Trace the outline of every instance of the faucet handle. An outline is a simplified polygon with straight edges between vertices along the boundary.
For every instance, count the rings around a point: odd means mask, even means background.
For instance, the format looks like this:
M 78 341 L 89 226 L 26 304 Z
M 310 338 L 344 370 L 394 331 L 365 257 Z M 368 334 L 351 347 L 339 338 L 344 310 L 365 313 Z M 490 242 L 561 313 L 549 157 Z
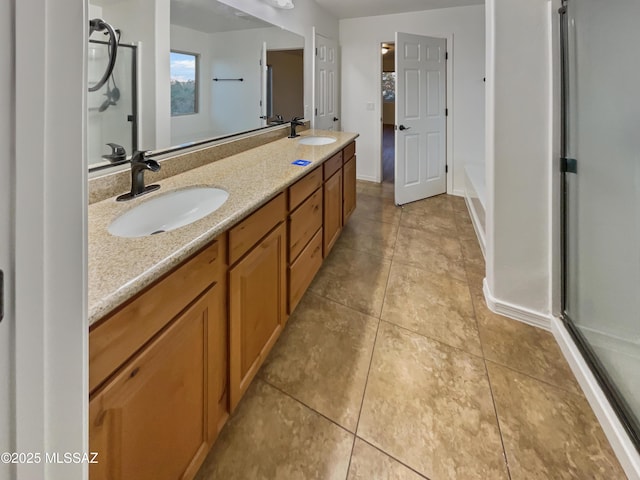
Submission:
M 136 162 L 145 162 L 149 159 L 145 158 L 153 152 L 150 150 L 135 150 L 132 155 L 130 160 L 132 164 Z
M 126 160 L 126 151 L 124 147 L 120 145 L 113 143 L 105 144 L 111 148 L 111 153 L 101 157 L 108 160 L 112 163 L 124 163 Z

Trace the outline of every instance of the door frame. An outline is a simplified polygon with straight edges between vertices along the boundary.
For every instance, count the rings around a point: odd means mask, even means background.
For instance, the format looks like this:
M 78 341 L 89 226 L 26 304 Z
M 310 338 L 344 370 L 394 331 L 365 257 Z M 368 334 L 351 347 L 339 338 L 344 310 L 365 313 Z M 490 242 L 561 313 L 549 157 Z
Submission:
M 317 83 L 317 57 L 316 53 L 317 45 L 317 36 L 319 35 L 336 42 L 336 68 L 337 66 L 335 92 L 336 100 L 336 114 L 338 119 L 337 131 L 341 131 L 342 127 L 341 112 L 341 60 L 339 39 L 335 39 L 329 35 L 325 35 L 317 30 L 314 25 L 312 28 L 312 48 L 311 52 L 312 62 L 312 106 L 310 114 L 311 118 L 310 123 L 312 129 L 316 129 L 316 113 L 317 104 L 316 91 L 318 86 Z
M 570 175 L 578 175 L 575 171 L 570 173 L 564 164 L 568 154 L 567 138 L 568 134 L 568 110 L 571 99 L 571 89 L 569 69 L 569 64 L 572 60 L 570 56 L 569 45 L 569 6 L 567 0 L 562 0 L 562 5 L 558 12 L 559 19 L 558 23 L 559 27 L 558 39 L 559 43 L 559 75 L 560 79 L 559 94 L 559 126 L 557 134 L 560 145 L 559 173 L 554 173 L 559 176 L 559 202 L 560 224 L 559 232 L 560 254 L 560 310 L 559 315 L 564 327 L 572 339 L 575 345 L 590 369 L 602 392 L 616 415 L 620 425 L 638 454 L 640 454 L 640 423 L 626 402 L 590 343 L 582 333 L 567 309 L 569 262 L 570 239 L 569 216 L 571 207 L 570 192 L 568 185 L 568 179 Z
M 455 169 L 453 165 L 453 140 L 454 136 L 453 125 L 454 100 L 453 89 L 453 79 L 454 37 L 453 33 L 445 34 L 418 33 L 421 35 L 446 39 L 446 49 L 448 53 L 448 60 L 446 64 L 446 100 L 449 111 L 446 121 L 446 164 L 450 170 L 446 174 L 446 194 L 453 194 L 453 178 Z M 375 147 L 378 151 L 377 156 L 378 159 L 375 176 L 375 182 L 382 182 L 383 151 L 382 146 L 383 124 L 382 107 L 382 56 L 380 52 L 380 45 L 383 43 L 395 43 L 395 39 L 389 40 L 382 39 L 378 41 L 375 46 L 377 54 L 378 87 L 379 117 L 376 128 L 376 138 L 379 139 Z M 394 157 L 394 167 L 396 160 Z
M 14 0 L 15 29 L 15 206 L 13 213 L 15 224 L 15 403 L 15 450 L 19 452 L 88 452 L 88 333 L 87 300 L 87 216 L 88 209 L 86 141 L 86 60 L 88 44 L 88 17 L 86 0 Z M 88 464 L 49 464 L 43 463 L 15 465 L 17 478 L 37 478 L 78 480 L 88 478 Z M 48 92 L 69 92 L 64 95 L 52 95 Z M 35 17 L 32 12 L 47 12 Z M 64 49 L 50 47 L 64 44 Z

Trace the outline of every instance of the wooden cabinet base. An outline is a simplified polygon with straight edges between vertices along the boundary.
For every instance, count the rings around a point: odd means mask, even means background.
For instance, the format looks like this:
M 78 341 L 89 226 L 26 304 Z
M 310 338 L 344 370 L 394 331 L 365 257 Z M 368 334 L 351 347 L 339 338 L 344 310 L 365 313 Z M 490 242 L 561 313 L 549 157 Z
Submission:
M 230 302 L 229 307 L 230 349 L 230 407 L 232 412 L 244 394 L 278 337 L 286 321 L 286 224 L 281 223 L 230 270 L 229 279 Z
M 173 480 L 194 478 L 218 431 L 212 434 L 205 429 L 209 415 L 217 415 L 217 408 L 210 412 L 207 385 L 209 344 L 209 331 L 215 328 L 215 323 L 225 320 L 217 317 L 223 297 L 214 285 L 161 333 L 151 344 L 135 357 L 109 382 L 89 400 L 90 450 L 99 453 L 99 463 L 90 465 L 91 480 Z

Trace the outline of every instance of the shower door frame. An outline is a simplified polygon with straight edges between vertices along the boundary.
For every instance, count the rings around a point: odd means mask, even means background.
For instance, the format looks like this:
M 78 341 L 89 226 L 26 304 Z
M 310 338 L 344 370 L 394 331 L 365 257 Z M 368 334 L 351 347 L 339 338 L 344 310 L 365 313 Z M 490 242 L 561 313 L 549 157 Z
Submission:
M 577 159 L 567 159 L 568 107 L 570 98 L 569 93 L 570 89 L 569 72 L 568 15 L 567 11 L 569 0 L 562 0 L 562 7 L 558 10 L 560 25 L 560 77 L 561 81 L 560 136 L 560 205 L 561 225 L 560 234 L 561 250 L 561 320 L 574 341 L 637 451 L 640 453 L 640 423 L 620 393 L 593 349 L 567 312 L 568 277 L 569 267 L 569 213 L 570 205 L 567 175 L 577 175 Z
M 129 158 L 138 148 L 138 113 L 137 76 L 137 45 L 129 44 L 124 44 L 118 43 L 118 49 L 123 48 L 127 48 L 131 49 L 131 87 L 132 95 L 131 120 L 129 120 L 131 124 L 132 146 Z M 113 167 L 115 164 L 111 163 L 107 163 L 89 167 L 89 172 L 94 172 Z M 110 43 L 103 41 L 90 39 L 89 43 L 99 44 L 108 46 Z

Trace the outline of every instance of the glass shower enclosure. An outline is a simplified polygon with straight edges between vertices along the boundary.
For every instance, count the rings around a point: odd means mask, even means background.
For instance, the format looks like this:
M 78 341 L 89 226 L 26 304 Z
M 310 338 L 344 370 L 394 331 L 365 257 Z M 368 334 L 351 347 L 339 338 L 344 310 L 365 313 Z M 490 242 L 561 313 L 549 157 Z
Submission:
M 561 171 L 563 234 L 563 319 L 635 445 L 640 451 L 640 93 L 640 64 L 638 60 L 640 4 L 637 0 L 565 0 L 561 10 L 563 121 Z
M 123 147 L 128 159 L 137 147 L 137 94 L 136 81 L 137 47 L 133 45 L 118 44 L 115 66 L 105 85 L 96 91 L 89 91 L 87 99 L 87 153 L 90 170 L 95 170 L 123 162 L 114 159 L 114 146 Z M 88 85 L 95 85 L 105 71 L 109 58 L 109 44 L 105 41 L 90 39 L 88 51 Z

